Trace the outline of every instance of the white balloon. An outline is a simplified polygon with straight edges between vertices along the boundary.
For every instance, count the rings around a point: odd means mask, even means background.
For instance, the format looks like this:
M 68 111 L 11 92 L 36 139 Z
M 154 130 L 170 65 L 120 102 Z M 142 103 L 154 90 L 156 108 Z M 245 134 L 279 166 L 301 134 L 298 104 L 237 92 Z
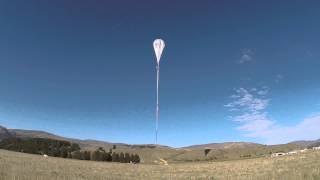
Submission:
M 163 40 L 161 39 L 156 39 L 155 41 L 154 39 L 153 45 L 157 60 L 158 65 L 159 64 L 162 53 L 165 46 L 165 44 Z
M 162 53 L 165 46 L 165 44 L 163 40 L 161 39 L 156 39 L 155 41 L 154 39 L 153 45 L 156 56 L 157 62 L 157 94 L 156 114 L 156 131 L 155 144 L 157 144 L 158 134 L 158 130 L 159 112 L 159 65 Z

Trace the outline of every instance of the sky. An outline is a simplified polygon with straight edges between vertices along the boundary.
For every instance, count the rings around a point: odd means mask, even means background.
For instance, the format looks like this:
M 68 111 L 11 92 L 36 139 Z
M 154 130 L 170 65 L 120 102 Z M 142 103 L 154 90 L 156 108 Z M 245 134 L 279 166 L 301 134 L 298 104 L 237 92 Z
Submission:
M 153 39 L 162 38 L 166 44 L 160 64 L 160 114 L 158 143 L 175 147 L 180 147 L 195 144 L 235 141 L 246 141 L 268 144 L 286 143 L 295 140 L 311 140 L 320 138 L 320 2 L 311 0 L 271 0 L 267 1 L 245 0 L 205 0 L 163 1 L 143 0 L 132 1 L 126 0 L 68 0 L 44 1 L 0 0 L 0 125 L 11 128 L 43 130 L 63 136 L 84 139 L 93 139 L 134 144 L 155 143 L 156 69 L 156 61 L 152 45 Z

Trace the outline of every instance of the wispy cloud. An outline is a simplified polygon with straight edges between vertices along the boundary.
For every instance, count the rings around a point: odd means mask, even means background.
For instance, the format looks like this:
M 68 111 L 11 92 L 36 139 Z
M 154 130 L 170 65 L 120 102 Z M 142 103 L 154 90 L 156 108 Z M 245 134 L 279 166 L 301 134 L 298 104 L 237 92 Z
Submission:
M 269 99 L 266 99 L 254 97 L 254 93 L 256 93 L 256 89 L 247 90 L 245 88 L 241 88 L 234 90 L 237 92 L 229 97 L 234 99 L 232 102 L 224 106 L 228 107 L 241 108 L 242 111 L 248 111 L 246 112 L 256 113 L 260 111 L 265 109 L 268 105 L 269 103 Z M 260 92 L 261 90 L 257 91 Z
M 258 95 L 265 96 L 267 95 L 269 91 L 268 87 L 265 86 L 263 87 L 259 90 L 257 92 Z
M 239 62 L 240 63 L 242 64 L 248 62 L 252 61 L 254 56 L 254 52 L 253 49 L 243 49 L 241 52 L 241 56 Z
M 235 94 L 231 95 L 232 101 L 224 106 L 237 115 L 231 117 L 234 121 L 240 124 L 237 128 L 244 136 L 263 139 L 265 143 L 270 144 L 285 143 L 296 140 L 303 140 L 315 139 L 320 138 L 320 132 L 318 127 L 320 126 L 320 114 L 305 118 L 294 126 L 282 126 L 276 121 L 270 118 L 268 115 L 267 109 L 270 103 L 271 99 L 265 97 L 268 93 L 267 87 L 258 89 L 256 88 L 252 88 L 249 90 L 244 88 L 240 88 L 235 90 Z
M 275 77 L 275 81 L 276 83 L 280 83 L 284 78 L 285 77 L 281 74 L 277 74 Z

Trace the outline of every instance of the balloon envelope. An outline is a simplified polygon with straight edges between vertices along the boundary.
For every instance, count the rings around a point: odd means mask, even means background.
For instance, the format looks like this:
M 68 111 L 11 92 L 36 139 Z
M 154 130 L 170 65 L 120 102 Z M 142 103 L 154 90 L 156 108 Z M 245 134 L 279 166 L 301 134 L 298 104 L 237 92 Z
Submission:
M 165 46 L 165 44 L 163 40 L 161 39 L 156 39 L 155 41 L 154 39 L 153 45 L 157 60 L 158 65 L 159 64 L 162 53 Z

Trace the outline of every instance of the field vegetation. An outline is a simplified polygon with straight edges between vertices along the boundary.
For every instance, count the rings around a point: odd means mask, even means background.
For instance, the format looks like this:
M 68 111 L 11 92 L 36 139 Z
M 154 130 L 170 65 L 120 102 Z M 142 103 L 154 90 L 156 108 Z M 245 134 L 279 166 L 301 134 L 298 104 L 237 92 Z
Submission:
M 9 180 L 43 180 L 86 180 L 125 179 L 188 179 L 255 179 L 264 180 L 277 179 L 285 180 L 316 179 L 320 179 L 320 152 L 310 150 L 307 152 L 294 155 L 275 158 L 266 157 L 251 159 L 237 160 L 217 162 L 213 161 L 199 162 L 191 162 L 169 163 L 169 165 L 135 164 L 129 164 L 105 162 L 83 161 L 51 157 L 45 159 L 43 156 L 0 150 L 0 179 Z

